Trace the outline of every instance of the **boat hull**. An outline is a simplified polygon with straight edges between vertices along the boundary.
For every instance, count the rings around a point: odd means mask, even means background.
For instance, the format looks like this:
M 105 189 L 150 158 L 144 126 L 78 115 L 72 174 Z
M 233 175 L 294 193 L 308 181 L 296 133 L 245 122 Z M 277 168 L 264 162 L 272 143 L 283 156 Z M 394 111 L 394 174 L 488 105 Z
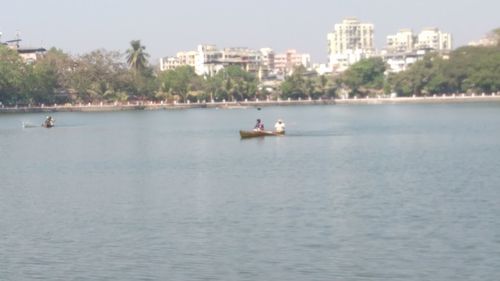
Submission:
M 246 131 L 240 130 L 240 137 L 243 138 L 263 137 L 266 136 L 280 136 L 284 135 L 284 132 L 280 133 L 282 132 L 264 131 Z

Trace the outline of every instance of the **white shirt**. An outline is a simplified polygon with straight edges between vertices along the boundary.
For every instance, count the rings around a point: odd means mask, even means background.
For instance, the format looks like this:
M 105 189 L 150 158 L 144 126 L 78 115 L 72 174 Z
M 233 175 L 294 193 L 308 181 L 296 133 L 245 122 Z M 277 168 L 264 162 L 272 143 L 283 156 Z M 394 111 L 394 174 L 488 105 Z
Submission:
M 284 132 L 285 130 L 285 126 L 284 122 L 276 122 L 274 127 L 275 127 L 276 132 Z

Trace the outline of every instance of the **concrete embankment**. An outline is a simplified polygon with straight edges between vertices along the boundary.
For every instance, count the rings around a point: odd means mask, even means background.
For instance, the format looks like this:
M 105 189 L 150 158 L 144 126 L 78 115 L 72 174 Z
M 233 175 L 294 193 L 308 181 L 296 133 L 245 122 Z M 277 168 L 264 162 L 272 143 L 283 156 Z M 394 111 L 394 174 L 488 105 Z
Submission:
M 469 96 L 461 95 L 422 97 L 375 98 L 334 99 L 302 100 L 282 100 L 229 102 L 189 103 L 162 103 L 146 102 L 130 104 L 112 104 L 60 105 L 44 106 L 0 107 L 0 113 L 25 113 L 48 112 L 90 112 L 138 110 L 173 110 L 197 108 L 209 108 L 232 109 L 251 107 L 284 106 L 317 105 L 324 105 L 343 104 L 347 105 L 372 104 L 391 104 L 444 103 L 492 102 L 500 102 L 500 95 L 491 94 L 493 95 Z
M 336 99 L 336 104 L 409 104 L 426 103 L 430 104 L 435 103 L 466 103 L 489 102 L 500 102 L 500 95 L 488 95 L 474 96 L 450 95 L 446 96 L 444 95 L 442 96 L 420 97 L 408 97 L 386 98 L 370 98 L 348 99 Z

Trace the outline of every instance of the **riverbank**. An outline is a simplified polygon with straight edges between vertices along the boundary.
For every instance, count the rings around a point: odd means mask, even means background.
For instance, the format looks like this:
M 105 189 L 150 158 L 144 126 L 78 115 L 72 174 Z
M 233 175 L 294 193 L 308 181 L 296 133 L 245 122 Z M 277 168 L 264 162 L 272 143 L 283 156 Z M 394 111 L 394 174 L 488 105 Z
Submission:
M 96 104 L 77 104 L 30 106 L 4 107 L 0 107 L 0 113 L 25 113 L 48 112 L 95 112 L 137 110 L 173 110 L 199 108 L 240 109 L 251 107 L 282 106 L 317 105 L 325 105 L 344 104 L 348 105 L 365 104 L 399 104 L 422 103 L 455 103 L 478 102 L 500 102 L 500 93 L 487 94 L 478 95 L 443 95 L 427 97 L 390 97 L 335 99 L 277 100 L 253 101 L 229 102 L 212 102 L 180 103 L 146 102 L 138 102 L 122 104 L 115 103 L 111 104 L 106 104 L 102 103 Z

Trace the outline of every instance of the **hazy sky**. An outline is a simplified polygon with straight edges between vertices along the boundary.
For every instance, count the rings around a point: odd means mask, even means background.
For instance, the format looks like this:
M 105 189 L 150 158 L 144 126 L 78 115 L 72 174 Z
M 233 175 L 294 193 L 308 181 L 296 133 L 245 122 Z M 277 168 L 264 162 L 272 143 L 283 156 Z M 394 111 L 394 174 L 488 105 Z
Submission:
M 72 54 L 79 54 L 100 48 L 122 51 L 128 48 L 131 40 L 139 38 L 153 59 L 172 55 L 181 50 L 193 50 L 201 43 L 215 44 L 219 47 L 248 47 L 253 48 L 270 47 L 279 52 L 292 48 L 304 53 L 310 53 L 314 62 L 321 63 L 326 62 L 327 52 L 326 34 L 345 17 L 356 17 L 364 22 L 372 22 L 375 26 L 375 40 L 377 49 L 383 48 L 386 35 L 396 33 L 399 28 L 410 28 L 417 32 L 425 27 L 434 26 L 453 34 L 455 47 L 478 39 L 494 28 L 500 27 L 500 0 L 371 0 L 311 0 L 307 1 L 263 0 L 243 1 L 231 0 L 138 0 L 2 0 L 0 4 L 0 30 L 3 34 L 1 41 L 14 39 L 19 29 L 24 46 L 43 47 L 48 48 L 54 46 Z

